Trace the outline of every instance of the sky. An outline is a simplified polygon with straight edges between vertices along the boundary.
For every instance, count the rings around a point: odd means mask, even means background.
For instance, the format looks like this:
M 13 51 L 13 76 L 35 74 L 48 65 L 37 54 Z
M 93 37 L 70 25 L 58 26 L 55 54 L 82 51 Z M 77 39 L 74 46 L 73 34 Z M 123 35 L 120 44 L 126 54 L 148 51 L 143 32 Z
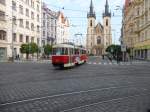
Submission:
M 67 18 L 68 16 L 68 18 L 70 22 L 70 38 L 75 40 L 78 42 L 80 41 L 81 44 L 85 45 L 86 40 L 87 26 L 87 12 L 89 12 L 90 2 L 92 0 L 44 0 L 44 1 L 51 10 L 58 11 L 62 11 Z M 121 27 L 122 15 L 122 11 L 121 11 L 123 7 L 124 1 L 125 0 L 108 0 L 110 10 L 111 10 L 112 15 L 111 20 L 112 32 L 112 36 L 113 44 L 118 44 L 120 43 L 119 40 L 121 33 Z M 96 23 L 101 22 L 102 25 L 103 23 L 102 18 L 102 14 L 104 10 L 105 6 L 106 0 L 93 0 L 94 9 L 96 13 Z M 79 35 L 75 36 L 75 34 L 82 34 L 82 36 Z M 114 10 L 117 9 L 119 10 Z M 119 9 L 118 7 L 119 5 Z

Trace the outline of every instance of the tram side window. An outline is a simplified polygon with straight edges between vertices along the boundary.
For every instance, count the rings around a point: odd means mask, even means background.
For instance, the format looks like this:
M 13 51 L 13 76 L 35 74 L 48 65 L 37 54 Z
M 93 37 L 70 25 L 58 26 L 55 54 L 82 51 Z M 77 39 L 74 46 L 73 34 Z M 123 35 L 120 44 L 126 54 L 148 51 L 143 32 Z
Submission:
M 86 54 L 86 51 L 84 50 L 82 50 L 82 54 Z
M 68 48 L 63 48 L 65 49 L 64 54 L 67 55 L 68 55 Z
M 62 48 L 57 48 L 56 51 L 56 55 L 61 55 L 62 54 L 61 49 Z
M 77 49 L 75 49 L 75 54 L 79 54 L 79 50 Z

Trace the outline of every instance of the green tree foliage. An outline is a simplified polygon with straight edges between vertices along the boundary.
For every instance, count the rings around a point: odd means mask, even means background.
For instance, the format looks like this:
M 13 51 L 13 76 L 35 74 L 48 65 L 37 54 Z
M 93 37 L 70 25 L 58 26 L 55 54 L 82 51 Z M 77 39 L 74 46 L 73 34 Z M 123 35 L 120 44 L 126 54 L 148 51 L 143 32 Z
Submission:
M 44 46 L 42 47 L 44 47 L 44 51 L 45 55 L 50 55 L 52 52 L 52 46 L 48 44 Z
M 110 53 L 114 58 L 117 56 L 121 55 L 122 54 L 121 50 L 121 46 L 119 45 L 111 45 L 107 47 L 106 52 Z
M 30 43 L 28 44 L 22 44 L 20 49 L 21 53 L 26 54 L 27 54 L 26 57 L 28 59 L 29 54 L 33 54 L 38 52 L 38 47 L 36 43 Z

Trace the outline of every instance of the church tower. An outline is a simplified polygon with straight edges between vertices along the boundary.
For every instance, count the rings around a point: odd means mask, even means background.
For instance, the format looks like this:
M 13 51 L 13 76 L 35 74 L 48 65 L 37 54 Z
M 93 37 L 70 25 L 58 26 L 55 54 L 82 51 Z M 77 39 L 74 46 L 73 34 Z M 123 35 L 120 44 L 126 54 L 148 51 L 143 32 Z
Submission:
M 111 12 L 109 11 L 109 7 L 108 0 L 106 0 L 105 8 L 105 12 L 103 14 L 103 20 L 104 34 L 104 43 L 105 49 L 110 45 L 112 44 L 112 39 L 111 26 Z
M 91 1 L 90 6 L 90 10 L 87 15 L 88 23 L 87 30 L 87 34 L 86 47 L 88 51 L 89 54 L 93 53 L 92 52 L 92 48 L 95 43 L 93 42 L 95 42 L 94 39 L 95 33 L 94 35 L 95 25 L 96 17 L 94 9 L 92 0 Z

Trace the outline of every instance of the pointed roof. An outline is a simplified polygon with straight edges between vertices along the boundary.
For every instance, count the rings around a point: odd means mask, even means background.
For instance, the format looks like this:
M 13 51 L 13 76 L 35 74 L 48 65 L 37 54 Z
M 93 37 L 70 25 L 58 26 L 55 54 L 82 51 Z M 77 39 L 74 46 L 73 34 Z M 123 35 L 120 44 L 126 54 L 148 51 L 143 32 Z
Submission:
M 91 1 L 90 8 L 90 12 L 93 12 L 93 4 L 92 0 Z
M 109 7 L 108 0 L 106 0 L 105 8 L 105 12 L 103 13 L 103 17 L 111 17 L 111 12 L 109 12 Z
M 93 1 L 91 0 L 90 6 L 90 10 L 87 15 L 87 18 L 92 17 L 94 17 L 96 20 L 96 16 L 94 10 Z
M 102 32 L 103 30 L 103 26 L 100 22 L 96 25 L 95 29 L 97 29 Z

